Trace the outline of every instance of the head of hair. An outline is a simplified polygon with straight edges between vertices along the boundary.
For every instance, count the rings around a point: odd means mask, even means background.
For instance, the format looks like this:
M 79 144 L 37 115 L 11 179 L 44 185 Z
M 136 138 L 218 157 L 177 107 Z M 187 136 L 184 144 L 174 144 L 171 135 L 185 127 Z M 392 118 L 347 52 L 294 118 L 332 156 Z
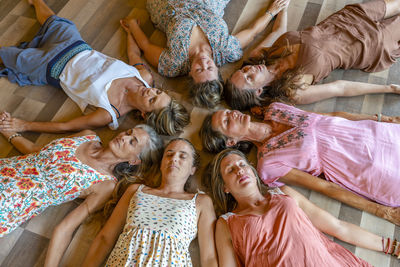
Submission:
M 208 151 L 212 153 L 217 153 L 227 148 L 228 148 L 227 143 L 229 137 L 220 132 L 213 129 L 212 126 L 212 117 L 215 113 L 207 115 L 203 122 L 202 126 L 199 133 L 202 141 L 203 147 Z M 229 148 L 234 148 L 246 153 L 250 152 L 253 145 L 251 142 L 245 141 L 238 141 L 235 145 Z
M 184 138 L 182 138 L 178 137 L 178 138 L 171 139 L 165 147 L 165 149 L 171 144 L 175 142 L 182 141 L 189 145 L 192 151 L 192 159 L 193 159 L 191 168 L 192 167 L 196 168 L 196 171 L 200 166 L 200 157 L 199 153 L 190 141 Z M 193 178 L 193 175 L 191 175 L 187 180 L 184 187 L 185 191 L 188 191 L 190 187 L 191 182 Z
M 192 101 L 195 106 L 197 106 L 209 108 L 213 108 L 219 104 L 221 100 L 221 96 L 223 91 L 223 80 L 220 71 L 218 71 L 218 79 L 210 81 L 199 83 L 195 83 L 192 77 L 189 75 L 189 80 L 190 96 L 192 97 Z
M 121 162 L 114 167 L 113 174 L 119 180 L 112 195 L 112 199 L 105 204 L 104 213 L 108 216 L 110 215 L 113 208 L 128 186 L 133 183 L 150 183 L 153 181 L 147 181 L 142 178 L 150 176 L 153 177 L 160 167 L 158 167 L 162 156 L 163 142 L 161 138 L 152 127 L 145 124 L 141 124 L 134 127 L 146 131 L 149 136 L 148 142 L 138 156 L 141 161 L 140 165 L 132 165 L 127 162 Z
M 174 99 L 172 97 L 170 103 L 165 107 L 157 110 L 153 110 L 153 111 L 146 114 L 146 120 L 145 118 L 146 123 L 154 127 L 159 134 L 168 135 L 174 135 L 181 132 L 190 122 L 190 116 L 185 107 Z
M 257 179 L 257 185 L 260 192 L 264 193 L 266 188 L 260 179 L 254 167 L 250 163 L 245 155 L 241 151 L 233 149 L 226 149 L 217 154 L 209 164 L 207 167 L 203 177 L 203 184 L 211 190 L 211 194 L 218 214 L 223 214 L 233 210 L 237 206 L 237 202 L 233 196 L 229 193 L 225 193 L 224 188 L 224 181 L 222 177 L 221 170 L 221 163 L 224 158 L 229 155 L 234 154 L 238 155 L 245 160 L 252 170 Z
M 256 95 L 257 88 L 245 90 L 238 88 L 231 81 L 230 77 L 225 84 L 224 96 L 227 102 L 233 109 L 246 110 L 254 106 L 264 106 L 277 101 L 287 103 L 295 103 L 296 90 L 304 88 L 305 84 L 300 81 L 300 79 L 304 73 L 301 68 L 297 68 L 286 70 L 282 75 L 282 76 L 276 79 L 266 86 L 264 86 L 261 95 Z M 287 46 L 283 49 L 281 53 L 275 54 L 276 49 L 270 48 L 266 48 L 262 49 L 260 55 L 256 58 L 251 58 L 242 65 L 256 65 L 258 64 L 273 65 L 279 60 L 290 55 L 292 52 L 288 43 Z

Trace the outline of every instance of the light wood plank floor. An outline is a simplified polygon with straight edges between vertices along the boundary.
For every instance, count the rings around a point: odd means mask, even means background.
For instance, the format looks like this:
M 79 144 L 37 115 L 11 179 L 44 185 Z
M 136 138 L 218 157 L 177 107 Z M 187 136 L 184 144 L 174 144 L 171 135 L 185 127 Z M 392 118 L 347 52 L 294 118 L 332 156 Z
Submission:
M 145 9 L 145 0 L 47 0 L 48 5 L 59 15 L 74 21 L 86 41 L 95 49 L 114 57 L 126 60 L 125 45 L 126 38 L 118 20 L 130 14 L 140 17 L 145 23 L 144 30 L 151 39 L 160 44 L 165 44 L 165 36 L 156 30 L 149 20 Z M 70 211 L 77 206 L 77 202 L 71 202 L 60 206 L 49 208 L 42 214 L 24 224 L 12 233 L 0 239 L 0 266 L 42 266 L 51 233 L 57 223 Z M 78 108 L 62 91 L 49 86 L 34 87 L 32 86 L 20 87 L 3 78 L 0 81 L 0 110 L 7 110 L 15 116 L 29 120 L 66 120 L 81 114 Z M 29 40 L 37 31 L 39 27 L 34 15 L 34 11 L 25 0 L 0 0 L 0 46 L 14 45 L 22 41 Z M 343 111 L 372 114 L 381 112 L 387 115 L 400 115 L 400 95 L 382 94 L 344 98 L 336 98 L 301 107 L 305 109 L 320 112 Z M 400 237 L 400 227 L 394 225 L 369 214 L 352 208 L 314 192 L 299 189 L 306 197 L 338 218 L 360 225 L 380 235 Z M 315 24 L 347 4 L 361 2 L 357 0 L 292 0 L 289 9 L 289 30 L 302 29 Z M 197 133 L 203 118 L 210 111 L 193 107 L 189 101 L 185 78 L 165 79 L 155 73 L 156 85 L 172 92 L 175 97 L 184 101 L 186 107 L 191 111 L 192 123 L 182 135 L 192 140 L 198 149 L 202 149 Z M 232 0 L 225 11 L 225 18 L 231 31 L 236 32 L 250 23 L 272 0 Z M 93 238 L 101 227 L 101 220 L 96 217 L 87 222 L 78 229 L 63 259 L 61 266 L 79 266 L 83 259 Z M 342 79 L 383 84 L 400 83 L 400 61 L 388 70 L 380 73 L 369 74 L 354 70 L 345 71 L 341 70 L 334 71 L 324 82 Z M 400 266 L 400 262 L 391 257 L 352 246 L 335 240 L 376 267 Z M 43 144 L 62 135 L 24 133 L 24 135 L 39 144 Z M 7 157 L 19 154 L 7 142 L 4 138 L 0 136 L 0 157 Z M 232 71 L 240 66 L 241 62 L 223 66 L 222 71 L 224 78 L 228 77 Z M 104 128 L 96 131 L 106 143 L 115 133 Z M 129 128 L 137 123 L 129 114 L 123 120 L 121 129 Z M 194 266 L 199 266 L 197 243 L 193 242 L 192 250 Z M 202 167 L 212 158 L 210 154 L 202 152 Z

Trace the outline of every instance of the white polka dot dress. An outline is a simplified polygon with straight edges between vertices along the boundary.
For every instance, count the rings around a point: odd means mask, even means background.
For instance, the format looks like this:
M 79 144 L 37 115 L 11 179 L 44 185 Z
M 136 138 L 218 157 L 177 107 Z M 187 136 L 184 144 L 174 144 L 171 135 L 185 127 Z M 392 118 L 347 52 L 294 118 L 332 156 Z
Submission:
M 125 226 L 115 246 L 108 259 L 106 266 L 192 266 L 189 250 L 188 249 L 191 242 L 196 236 L 197 232 L 197 217 L 195 201 L 197 194 L 190 200 L 182 200 L 156 196 L 142 192 L 143 185 L 140 185 L 137 191 L 130 200 Z

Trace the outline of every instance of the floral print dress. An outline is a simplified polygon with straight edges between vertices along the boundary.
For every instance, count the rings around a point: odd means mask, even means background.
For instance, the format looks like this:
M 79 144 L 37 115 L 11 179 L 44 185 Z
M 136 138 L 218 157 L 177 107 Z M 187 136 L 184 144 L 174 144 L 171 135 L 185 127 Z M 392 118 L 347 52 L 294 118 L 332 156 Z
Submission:
M 159 59 L 158 68 L 159 73 L 168 77 L 173 77 L 186 74 L 190 71 L 189 54 L 190 37 L 193 26 L 199 26 L 206 36 L 212 49 L 214 61 L 218 67 L 229 62 L 234 62 L 240 59 L 243 53 L 239 40 L 235 37 L 229 34 L 227 24 L 223 19 L 224 9 L 230 0 L 147 0 L 147 9 L 151 16 L 153 23 L 162 31 L 166 33 L 167 39 L 167 47 L 162 53 Z
M 78 197 L 83 190 L 98 182 L 116 179 L 108 175 L 104 175 L 79 161 L 75 155 L 76 149 L 83 143 L 91 141 L 100 141 L 99 137 L 92 135 L 80 137 L 57 139 L 44 147 L 38 152 L 22 156 L 0 159 L 0 237 L 4 236 L 12 231 L 27 220 L 39 214 L 47 207 L 58 205 L 72 200 Z
M 191 242 L 197 235 L 197 220 L 196 203 L 197 193 L 191 200 L 182 200 L 169 198 L 148 194 L 142 191 L 143 185 L 140 185 L 130 201 L 128 209 L 126 222 L 123 231 L 120 235 L 116 244 L 108 259 L 106 266 L 192 266 L 189 250 L 189 246 Z

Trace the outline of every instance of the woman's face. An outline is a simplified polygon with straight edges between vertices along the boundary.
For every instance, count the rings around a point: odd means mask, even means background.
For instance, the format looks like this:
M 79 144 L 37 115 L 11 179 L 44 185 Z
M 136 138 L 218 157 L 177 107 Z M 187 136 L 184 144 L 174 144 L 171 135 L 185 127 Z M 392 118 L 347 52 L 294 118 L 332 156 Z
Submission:
M 189 74 L 193 79 L 195 83 L 202 83 L 208 81 L 218 80 L 218 67 L 216 66 L 214 61 L 208 54 L 204 53 L 201 53 L 192 59 L 191 68 Z
M 238 194 L 244 193 L 243 188 L 253 185 L 257 189 L 257 178 L 252 169 L 245 159 L 238 155 L 233 153 L 229 155 L 222 159 L 220 167 L 220 171 L 222 178 L 224 182 L 225 192 L 229 192 L 234 196 Z
M 130 164 L 135 165 L 140 163 L 139 156 L 142 151 L 144 147 L 148 145 L 150 137 L 146 131 L 140 128 L 134 128 L 120 133 L 109 142 L 109 147 L 114 155 L 119 158 L 123 161 L 128 161 Z
M 189 177 L 189 176 L 194 174 L 196 169 L 193 165 L 193 151 L 190 145 L 186 142 L 181 140 L 177 140 L 172 142 L 165 148 L 162 160 L 160 169 L 163 177 L 167 176 L 181 179 L 184 184 Z
M 161 109 L 167 106 L 171 101 L 171 97 L 167 94 L 161 90 L 156 88 L 148 88 L 144 86 L 139 86 L 137 91 L 132 91 L 130 97 L 130 101 L 134 106 L 138 108 L 138 110 L 145 113 L 150 112 Z
M 258 89 L 262 88 L 270 83 L 274 79 L 274 75 L 269 72 L 268 68 L 265 65 L 262 64 L 258 65 L 248 65 L 243 67 L 232 75 L 230 79 L 231 83 L 236 87 L 243 90 Z
M 240 141 L 242 136 L 244 136 L 249 128 L 250 124 L 251 117 L 236 110 L 231 110 L 225 109 L 227 110 L 220 110 L 215 112 L 212 116 L 211 125 L 213 130 L 221 132 L 222 134 L 226 136 Z

